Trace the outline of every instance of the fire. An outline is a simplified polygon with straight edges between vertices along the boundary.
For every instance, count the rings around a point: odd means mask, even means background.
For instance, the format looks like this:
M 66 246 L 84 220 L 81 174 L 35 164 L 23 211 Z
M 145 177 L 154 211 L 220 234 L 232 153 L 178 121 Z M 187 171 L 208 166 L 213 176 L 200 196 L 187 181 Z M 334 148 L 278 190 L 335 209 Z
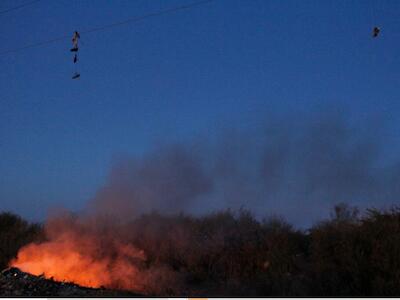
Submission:
M 46 233 L 47 241 L 37 244 L 29 244 L 20 250 L 16 259 L 11 262 L 11 266 L 17 267 L 23 271 L 36 275 L 43 275 L 47 278 L 52 278 L 58 281 L 72 282 L 84 286 L 97 288 L 102 287 L 140 291 L 140 280 L 139 271 L 140 265 L 144 263 L 145 259 L 144 253 L 127 243 L 123 243 L 116 233 L 116 229 L 107 224 L 107 228 L 99 226 L 99 223 L 82 222 L 71 217 L 65 217 L 51 221 L 46 224 Z

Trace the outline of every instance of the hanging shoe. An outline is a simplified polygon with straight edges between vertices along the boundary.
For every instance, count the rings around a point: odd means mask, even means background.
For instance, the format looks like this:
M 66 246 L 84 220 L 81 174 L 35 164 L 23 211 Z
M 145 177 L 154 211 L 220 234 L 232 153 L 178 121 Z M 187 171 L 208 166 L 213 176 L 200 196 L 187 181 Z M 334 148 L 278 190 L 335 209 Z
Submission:
M 374 27 L 373 30 L 372 37 L 374 38 L 378 37 L 378 36 L 380 32 L 380 28 L 378 27 Z

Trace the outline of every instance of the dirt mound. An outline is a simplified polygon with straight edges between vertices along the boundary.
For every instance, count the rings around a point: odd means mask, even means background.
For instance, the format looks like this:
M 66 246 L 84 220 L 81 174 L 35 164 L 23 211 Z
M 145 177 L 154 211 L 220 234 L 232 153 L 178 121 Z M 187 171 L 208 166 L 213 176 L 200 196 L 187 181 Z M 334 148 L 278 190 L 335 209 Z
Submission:
M 87 297 L 110 297 L 127 296 L 134 297 L 140 295 L 125 291 L 110 290 L 102 288 L 96 289 L 83 287 L 75 284 L 64 282 L 59 282 L 49 279 L 47 279 L 42 276 L 36 276 L 23 272 L 17 268 L 10 268 L 3 270 L 0 274 L 0 296 L 20 296 L 24 297 L 37 296 L 47 296 L 52 297 L 57 296 L 68 297 L 72 296 Z

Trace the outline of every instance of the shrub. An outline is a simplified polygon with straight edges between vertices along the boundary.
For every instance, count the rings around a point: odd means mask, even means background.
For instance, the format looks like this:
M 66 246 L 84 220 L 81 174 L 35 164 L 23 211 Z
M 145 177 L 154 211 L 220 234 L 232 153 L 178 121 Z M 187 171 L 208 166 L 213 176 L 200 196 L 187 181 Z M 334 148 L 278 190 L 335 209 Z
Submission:
M 15 258 L 19 249 L 23 246 L 37 239 L 42 236 L 42 227 L 37 224 L 30 224 L 22 219 L 18 216 L 8 212 L 0 213 L 0 270 L 6 268 L 11 259 Z

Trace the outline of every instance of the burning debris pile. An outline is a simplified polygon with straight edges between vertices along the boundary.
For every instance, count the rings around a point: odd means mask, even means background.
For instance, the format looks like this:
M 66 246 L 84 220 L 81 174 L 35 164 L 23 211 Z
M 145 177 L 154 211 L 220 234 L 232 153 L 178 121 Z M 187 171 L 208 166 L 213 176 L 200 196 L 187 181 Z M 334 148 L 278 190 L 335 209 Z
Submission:
M 69 282 L 89 288 L 104 288 L 112 290 L 128 290 L 134 293 L 167 293 L 171 295 L 170 291 L 175 279 L 172 269 L 159 264 L 149 263 L 144 251 L 132 243 L 129 238 L 130 228 L 124 223 L 120 223 L 116 220 L 98 216 L 79 216 L 69 213 L 62 213 L 49 219 L 44 227 L 44 240 L 25 245 L 19 250 L 17 256 L 9 262 L 9 266 L 17 268 L 22 271 L 34 275 L 61 282 Z
M 90 297 L 125 296 L 135 296 L 139 295 L 130 292 L 122 291 L 109 290 L 102 288 L 89 288 L 66 282 L 58 282 L 51 279 L 47 279 L 42 276 L 36 276 L 23 272 L 17 268 L 12 267 L 2 271 L 0 275 L 0 296 L 4 297 L 23 296 L 27 297 L 30 296 L 48 296 L 55 297 L 53 296 L 69 297 L 73 296 Z

